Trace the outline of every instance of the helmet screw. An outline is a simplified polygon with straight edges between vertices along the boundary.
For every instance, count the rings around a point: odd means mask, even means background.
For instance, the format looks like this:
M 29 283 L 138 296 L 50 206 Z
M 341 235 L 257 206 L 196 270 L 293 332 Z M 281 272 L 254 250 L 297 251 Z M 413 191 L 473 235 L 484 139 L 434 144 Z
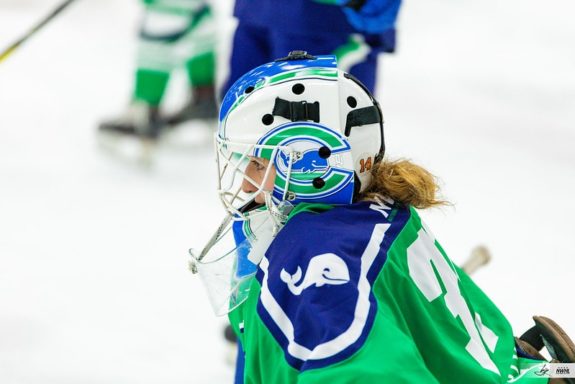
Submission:
M 302 94 L 305 90 L 305 86 L 299 82 L 292 87 L 292 92 L 297 95 L 298 95 Z
M 313 185 L 316 189 L 320 189 L 324 187 L 325 185 L 325 181 L 320 177 L 316 177 L 318 178 L 313 179 L 312 183 Z
M 274 119 L 273 115 L 269 114 L 267 114 L 262 117 L 262 123 L 265 125 L 271 125 L 273 123 Z
M 331 154 L 331 150 L 327 147 L 325 146 L 323 146 L 319 148 L 318 153 L 321 158 L 325 159 L 329 158 Z
M 294 192 L 288 191 L 286 195 L 286 199 L 289 201 L 291 201 L 295 200 L 296 196 L 296 194 Z
M 357 101 L 354 97 L 350 96 L 347 99 L 347 103 L 351 108 L 355 108 L 357 105 Z

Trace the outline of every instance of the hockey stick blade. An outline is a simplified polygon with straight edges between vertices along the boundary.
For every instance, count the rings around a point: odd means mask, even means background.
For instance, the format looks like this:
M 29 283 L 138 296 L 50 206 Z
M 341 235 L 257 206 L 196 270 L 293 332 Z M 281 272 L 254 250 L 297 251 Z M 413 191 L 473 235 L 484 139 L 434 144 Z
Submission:
M 470 255 L 466 261 L 460 266 L 469 276 L 475 272 L 483 266 L 489 263 L 491 259 L 491 254 L 487 247 L 483 245 L 480 245 L 473 248 Z

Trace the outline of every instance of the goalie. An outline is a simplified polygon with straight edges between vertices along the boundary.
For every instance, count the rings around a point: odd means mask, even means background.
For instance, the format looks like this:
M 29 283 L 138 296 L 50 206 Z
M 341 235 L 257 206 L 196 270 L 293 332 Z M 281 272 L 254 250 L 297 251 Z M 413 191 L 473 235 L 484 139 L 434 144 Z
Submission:
M 390 161 L 385 156 L 383 120 L 379 104 L 358 80 L 337 68 L 335 56 L 312 56 L 298 51 L 281 60 L 258 67 L 237 80 L 223 100 L 216 143 L 219 180 L 218 193 L 229 214 L 202 253 L 195 256 L 191 268 L 203 278 L 217 314 L 227 313 L 242 348 L 238 361 L 237 382 L 256 383 L 469 383 L 544 382 L 539 375 L 547 361 L 537 352 L 547 343 L 555 360 L 574 363 L 575 346 L 559 327 L 544 317 L 536 317 L 536 326 L 518 340 L 505 316 L 463 271 L 453 264 L 417 211 L 442 205 L 435 179 L 427 170 L 407 160 Z

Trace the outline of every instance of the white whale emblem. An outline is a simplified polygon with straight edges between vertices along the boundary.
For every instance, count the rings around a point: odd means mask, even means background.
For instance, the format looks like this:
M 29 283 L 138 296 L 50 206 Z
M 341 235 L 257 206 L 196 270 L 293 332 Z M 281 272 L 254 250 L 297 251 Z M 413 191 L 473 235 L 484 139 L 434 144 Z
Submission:
M 339 285 L 347 283 L 350 280 L 348 268 L 344 261 L 338 256 L 332 253 L 317 255 L 310 259 L 305 276 L 302 280 L 302 269 L 298 266 L 296 271 L 292 276 L 284 269 L 281 270 L 280 275 L 281 280 L 286 283 L 290 291 L 295 295 L 300 295 L 306 289 L 313 285 L 320 287 L 326 284 L 333 285 Z

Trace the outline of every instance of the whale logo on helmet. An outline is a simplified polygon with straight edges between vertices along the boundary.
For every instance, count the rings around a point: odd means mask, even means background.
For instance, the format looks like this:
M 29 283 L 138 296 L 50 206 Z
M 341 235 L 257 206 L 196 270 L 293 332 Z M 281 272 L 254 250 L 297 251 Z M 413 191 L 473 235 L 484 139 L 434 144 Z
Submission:
M 327 171 L 329 167 L 329 164 L 327 159 L 320 157 L 318 150 L 314 148 L 306 151 L 298 158 L 295 159 L 292 164 L 291 171 L 295 173 L 306 173 L 319 172 L 323 173 Z M 285 168 L 288 168 L 289 164 L 289 155 L 282 151 L 280 151 L 279 156 Z
M 354 189 L 354 168 L 350 145 L 347 139 L 341 134 L 326 126 L 310 122 L 294 122 L 277 126 L 260 138 L 251 155 L 272 160 L 276 168 L 276 176 L 274 190 L 274 197 L 281 200 L 290 195 L 290 204 L 297 204 L 301 202 L 319 202 L 329 204 L 347 204 L 352 201 Z M 322 158 L 319 152 L 321 147 L 327 147 L 330 151 L 328 158 Z M 329 159 L 333 158 L 341 161 L 332 163 Z M 321 177 L 321 185 L 316 181 Z

